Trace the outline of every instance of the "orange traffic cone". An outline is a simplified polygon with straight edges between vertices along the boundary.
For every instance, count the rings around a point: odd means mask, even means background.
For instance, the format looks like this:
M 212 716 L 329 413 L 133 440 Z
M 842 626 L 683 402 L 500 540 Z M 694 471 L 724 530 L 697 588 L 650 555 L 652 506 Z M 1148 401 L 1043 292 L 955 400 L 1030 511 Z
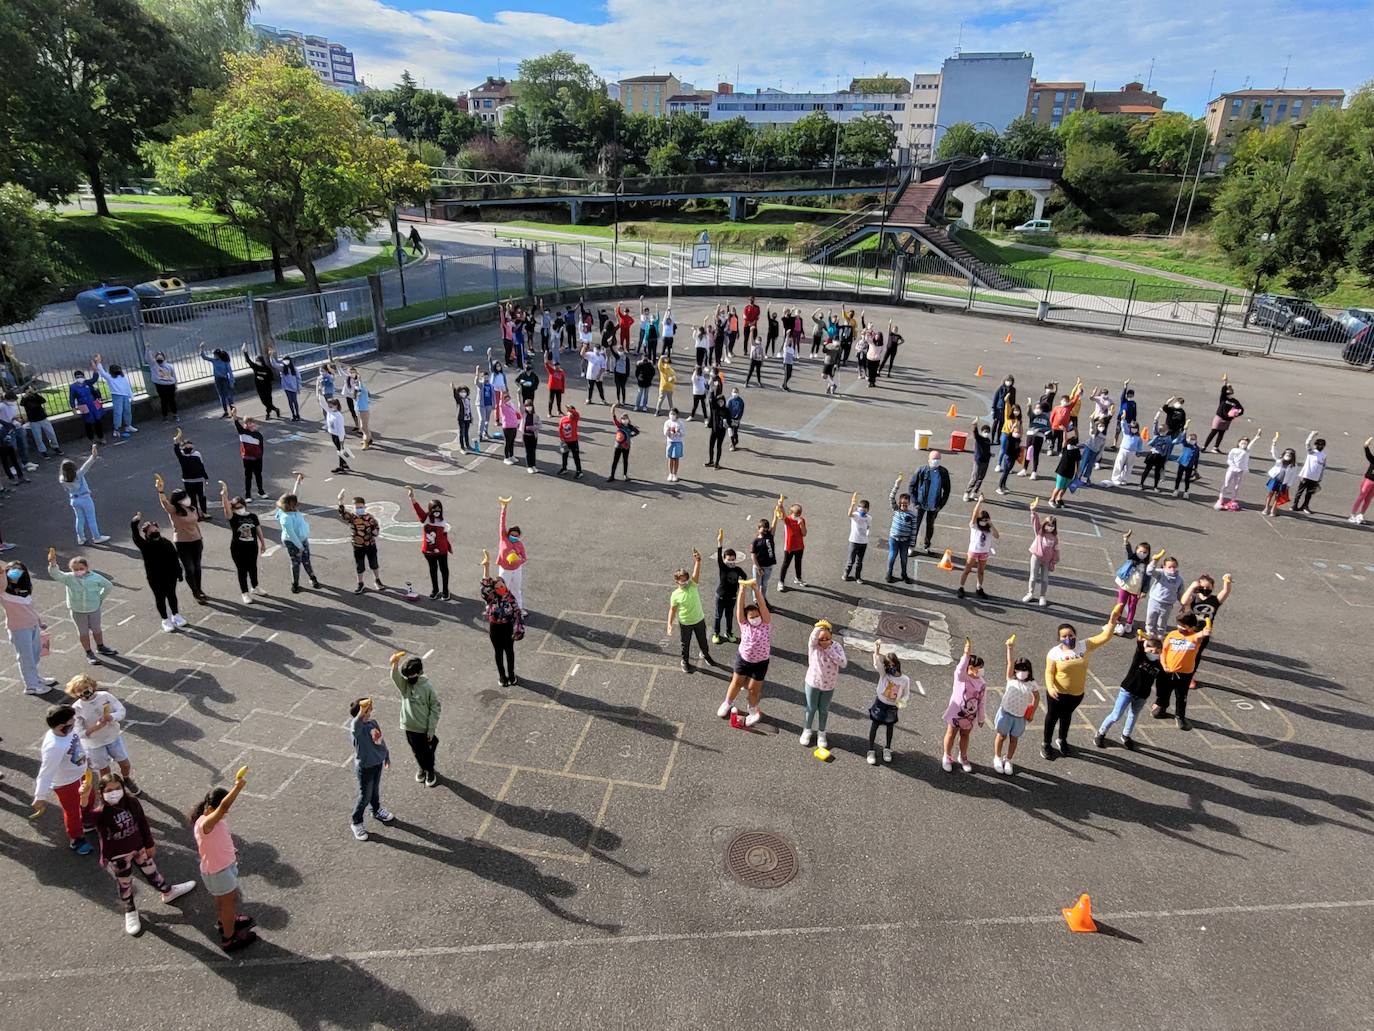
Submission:
M 945 571 L 953 571 L 954 567 L 952 560 L 952 548 L 946 548 L 942 557 L 938 564 L 938 568 Z
M 947 412 L 947 418 L 957 418 L 958 416 L 957 410 L 955 405 L 951 404 Z
M 1092 933 L 1097 931 L 1097 927 L 1091 916 L 1091 901 L 1089 895 L 1081 894 L 1075 906 L 1071 908 L 1062 908 L 1062 913 L 1070 930 L 1076 933 Z
M 1013 343 L 1013 335 L 1009 332 L 1006 336 L 1004 342 L 1008 344 Z
M 984 377 L 984 367 L 980 364 L 977 368 L 975 373 L 975 377 Z

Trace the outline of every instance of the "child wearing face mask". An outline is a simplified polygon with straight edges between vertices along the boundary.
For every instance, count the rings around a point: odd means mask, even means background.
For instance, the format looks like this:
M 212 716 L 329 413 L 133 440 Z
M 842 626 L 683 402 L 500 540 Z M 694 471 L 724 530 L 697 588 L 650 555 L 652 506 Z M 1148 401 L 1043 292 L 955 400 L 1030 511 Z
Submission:
M 1239 511 L 1240 507 L 1238 496 L 1245 476 L 1249 471 L 1250 456 L 1259 438 L 1260 429 L 1258 427 L 1253 437 L 1244 437 L 1227 453 L 1225 474 L 1217 499 L 1213 506 L 1215 510 Z
M 1038 501 L 1037 497 L 1029 505 L 1033 537 L 1028 550 L 1031 555 L 1027 594 L 1022 599 L 1023 603 L 1029 603 L 1038 598 L 1039 606 L 1047 606 L 1048 574 L 1053 572 L 1059 558 L 1059 549 L 1056 518 L 1051 516 L 1042 521 L 1037 514 Z
M 450 600 L 448 557 L 452 550 L 450 539 L 450 524 L 444 520 L 443 502 L 437 498 L 432 499 L 426 508 L 422 508 L 416 499 L 413 487 L 407 486 L 406 491 L 417 520 L 421 523 L 421 551 L 427 561 L 432 588 L 429 598 L 433 600 L 441 598 L 446 601 Z M 440 581 L 442 576 L 442 590 Z
M 193 443 L 185 438 L 182 430 L 179 427 L 174 435 L 173 452 L 179 465 L 183 482 L 183 489 L 201 520 L 209 519 L 205 487 L 208 480 L 208 474 L 202 456 Z
M 905 706 L 910 696 L 910 678 L 901 672 L 900 659 L 893 653 L 884 654 L 881 650 L 881 640 L 874 640 L 873 665 L 879 675 L 876 690 L 876 696 L 868 711 L 870 722 L 866 760 L 869 765 L 877 765 L 876 746 L 876 737 L 879 726 L 883 727 L 885 732 L 885 744 L 882 754 L 884 763 L 892 763 L 892 744 L 894 728 L 898 721 L 899 709 Z
M 141 932 L 141 921 L 134 899 L 133 871 L 136 867 L 159 894 L 163 903 L 169 903 L 193 890 L 196 886 L 194 879 L 174 884 L 167 881 L 158 869 L 154 858 L 155 844 L 149 822 L 127 777 L 105 772 L 100 778 L 91 807 L 100 846 L 99 861 L 115 879 L 119 900 L 124 909 L 126 932 L 133 937 Z
M 956 595 L 961 598 L 966 596 L 965 585 L 970 573 L 976 572 L 976 596 L 985 599 L 989 596 L 984 592 L 984 581 L 988 559 L 992 552 L 992 542 L 1000 538 L 1000 534 L 993 525 L 990 513 L 983 509 L 983 498 L 978 496 L 969 523 L 970 533 L 968 550 Z
M 1026 658 L 1014 659 L 1016 635 L 1012 634 L 1006 641 L 1006 681 L 995 722 L 994 754 L 993 765 L 996 772 L 1009 776 L 1014 773 L 1013 760 L 1020 738 L 1039 705 L 1040 695 L 1033 678 L 1033 664 Z M 1004 746 L 1006 754 L 1002 754 Z
M 184 575 L 174 542 L 163 537 L 157 522 L 141 520 L 141 512 L 136 512 L 131 519 L 130 528 L 132 538 L 142 557 L 147 581 L 152 592 L 163 632 L 174 632 L 178 627 L 186 625 L 186 620 L 180 616 L 175 587 Z
M 48 728 L 40 744 L 40 766 L 35 778 L 31 819 L 41 816 L 48 806 L 47 796 L 51 793 L 56 796 L 60 805 L 70 848 L 79 855 L 89 855 L 93 850 L 84 832 L 82 787 L 89 770 L 88 758 L 76 730 L 76 713 L 71 705 L 59 704 L 50 707 L 44 717 Z
M 1201 453 L 1196 434 L 1191 432 L 1186 435 L 1178 457 L 1174 491 L 1174 496 L 1188 499 L 1191 486 L 1196 475 Z
M 1277 446 L 1280 435 L 1276 431 L 1271 441 L 1271 452 L 1274 462 L 1267 474 L 1266 487 L 1268 491 L 1263 514 L 1267 516 L 1275 516 L 1279 507 L 1289 501 L 1291 492 L 1299 478 L 1300 468 L 1297 464 L 1295 451 L 1291 448 L 1284 449 L 1282 453 L 1278 453 Z
M 457 412 L 457 419 L 459 430 L 459 438 L 458 442 L 459 450 L 464 453 L 479 453 L 480 449 L 473 447 L 470 434 L 473 417 L 473 406 L 471 400 L 469 388 L 465 385 L 459 386 L 449 383 Z
M 340 490 L 338 494 L 338 516 L 350 526 L 351 538 L 357 581 L 354 593 L 361 594 L 364 590 L 364 567 L 369 566 L 373 574 L 376 590 L 383 591 L 385 586 L 380 577 L 378 554 L 376 542 L 380 529 L 377 519 L 367 512 L 365 499 L 360 496 L 354 496 L 352 509 L 346 509 L 344 503 L 345 490 Z
M 968 745 L 973 725 L 985 726 L 985 703 L 986 685 L 983 675 L 984 661 L 971 652 L 971 639 L 966 637 L 962 656 L 955 668 L 951 698 L 943 716 L 946 726 L 943 742 L 942 769 L 951 773 L 954 762 L 953 747 L 957 735 L 959 742 L 959 763 L 964 773 L 973 772 L 973 766 L 968 757 Z
M 1306 454 L 1301 469 L 1297 488 L 1294 494 L 1292 511 L 1311 514 L 1310 503 L 1315 494 L 1320 491 L 1327 460 L 1325 439 L 1318 438 L 1315 430 L 1309 433 L 1305 443 Z
M 847 664 L 847 657 L 842 643 L 834 639 L 832 623 L 823 619 L 815 623 L 807 644 L 808 664 L 804 682 L 804 691 L 806 708 L 800 741 L 803 746 L 810 747 L 813 722 L 817 728 L 817 746 L 828 749 L 827 733 L 828 713 L 840 672 Z
M 866 499 L 860 500 L 859 495 L 856 491 L 851 498 L 848 513 L 850 528 L 848 539 L 850 547 L 843 580 L 861 583 L 862 569 L 871 531 L 870 502 Z
M 1076 490 L 1078 486 L 1091 485 L 1091 473 L 1096 469 L 1098 460 L 1106 444 L 1106 431 L 1108 424 L 1107 419 L 1094 419 L 1090 425 L 1089 436 L 1083 441 L 1082 458 L 1077 475 L 1077 483 L 1070 488 Z
M 1102 486 L 1123 486 L 1132 476 L 1136 456 L 1144 450 L 1144 442 L 1137 422 L 1131 420 L 1126 426 L 1125 434 L 1119 439 L 1118 450 L 1110 479 L 1103 482 Z
M 54 678 L 44 677 L 38 669 L 42 654 L 43 632 L 46 628 L 33 604 L 31 575 L 23 563 L 17 561 L 6 564 L 4 590 L 0 597 L 10 640 L 15 650 L 21 675 L 25 685 L 24 693 L 30 695 L 44 695 L 59 682 Z
M 68 571 L 58 569 L 56 549 L 50 548 L 48 554 L 48 574 L 64 584 L 69 612 L 90 665 L 103 665 L 96 653 L 102 656 L 115 656 L 119 653 L 105 644 L 101 624 L 101 608 L 104 598 L 113 590 L 113 584 L 107 579 L 91 570 L 87 559 L 78 555 L 69 560 Z M 91 643 L 93 637 L 95 644 L 94 652 Z
M 522 541 L 520 526 L 507 526 L 507 511 L 511 498 L 498 498 L 500 505 L 497 564 L 502 578 L 512 594 L 523 615 L 528 615 L 523 600 L 523 575 L 527 557 L 526 549 Z
M 1148 567 L 1152 558 L 1148 541 L 1133 546 L 1131 542 L 1132 532 L 1128 530 L 1123 535 L 1125 561 L 1115 572 L 1115 582 L 1118 589 L 1117 603 L 1122 609 L 1124 621 L 1116 625 L 1114 632 L 1117 636 L 1125 636 L 1130 633 L 1140 597 L 1149 589 Z
M 532 475 L 537 472 L 536 463 L 540 418 L 537 413 L 534 400 L 530 398 L 523 401 L 523 407 L 518 425 L 523 444 L 528 474 Z
M 972 442 L 973 446 L 973 467 L 970 478 L 963 495 L 963 499 L 966 503 L 979 494 L 991 460 L 992 438 L 992 431 L 990 427 L 981 425 L 976 418 L 973 422 Z
M 501 686 L 516 686 L 514 642 L 525 636 L 521 609 L 504 576 L 492 578 L 490 574 L 490 552 L 484 549 L 481 562 L 483 573 L 478 592 L 484 603 L 490 641 L 492 645 Z
M 123 740 L 121 723 L 126 717 L 125 706 L 109 691 L 101 690 L 95 679 L 84 674 L 71 677 L 64 690 L 76 715 L 76 729 L 92 770 L 102 775 L 109 772 L 112 764 L 117 764 L 125 786 L 130 794 L 136 796 L 142 793 L 131 777 L 131 764 Z
M 248 511 L 246 498 L 237 496 L 230 500 L 227 484 L 220 480 L 220 493 L 221 505 L 229 525 L 231 558 L 235 566 L 243 604 L 252 604 L 254 594 L 261 595 L 267 593 L 258 582 L 258 560 L 266 548 L 258 516 Z
M 732 621 L 740 584 L 746 579 L 744 570 L 739 567 L 736 551 L 723 547 L 724 533 L 723 528 L 718 531 L 717 563 L 718 569 L 718 580 L 715 597 L 715 610 L 713 624 L 712 645 L 720 645 L 724 639 L 736 644 L 738 639 L 733 631 Z M 722 636 L 722 623 L 726 632 Z
M 1173 557 L 1163 558 L 1164 553 L 1162 549 L 1152 560 L 1145 570 L 1150 578 L 1146 618 L 1146 631 L 1150 636 L 1162 638 L 1168 631 L 1173 608 L 1180 600 L 1185 588 L 1185 582 L 1178 570 L 1178 560 Z
M 1201 620 L 1190 611 L 1179 617 L 1176 627 L 1164 637 L 1160 651 L 1161 670 L 1156 683 L 1156 701 L 1151 710 L 1153 718 L 1160 719 L 1168 717 L 1171 697 L 1175 705 L 1175 724 L 1179 730 L 1190 730 L 1191 726 L 1186 716 L 1188 696 L 1201 648 L 1213 631 L 1211 619 Z
M 483 371 L 479 365 L 474 373 L 474 387 L 478 404 L 479 416 L 479 431 L 478 444 L 489 438 L 488 429 L 491 423 L 491 416 L 496 403 L 496 393 L 491 381 L 489 372 Z
M 1147 703 L 1161 672 L 1160 658 L 1162 643 L 1160 637 L 1137 630 L 1135 652 L 1120 685 L 1113 709 L 1099 727 L 1094 741 L 1097 748 L 1107 747 L 1107 732 L 1124 717 L 1126 721 L 1121 734 L 1121 744 L 1128 749 L 1134 749 L 1132 734 L 1139 715 Z

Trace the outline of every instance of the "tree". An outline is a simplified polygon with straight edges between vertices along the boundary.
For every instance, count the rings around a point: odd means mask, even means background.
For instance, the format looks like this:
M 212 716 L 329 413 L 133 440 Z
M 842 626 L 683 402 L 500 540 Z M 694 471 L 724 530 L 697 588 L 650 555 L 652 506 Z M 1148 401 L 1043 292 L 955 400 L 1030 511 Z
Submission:
M 840 144 L 840 155 L 848 163 L 858 166 L 876 165 L 889 160 L 896 145 L 897 133 L 892 121 L 886 115 L 870 114 L 844 123 Z
M 715 168 L 724 168 L 736 166 L 748 151 L 752 133 L 749 123 L 742 117 L 719 121 L 709 121 L 704 124 L 701 135 L 691 156 L 694 160 L 703 161 Z
M 515 87 L 523 120 L 516 123 L 523 134 L 513 136 L 530 147 L 542 147 L 575 151 L 589 163 L 602 145 L 610 141 L 612 121 L 604 83 L 587 64 L 580 62 L 568 51 L 560 50 L 520 62 Z
M 1202 120 L 1195 120 L 1179 112 L 1162 112 L 1130 127 L 1128 136 L 1147 168 L 1163 173 L 1178 174 L 1197 164 L 1207 143 Z
M 455 108 L 445 113 L 437 141 L 448 155 L 454 155 L 467 143 L 482 132 L 482 122 L 467 112 Z
M 38 313 L 57 275 L 49 256 L 49 241 L 43 230 L 49 217 L 35 209 L 36 197 L 20 186 L 0 184 L 0 267 L 6 271 L 0 278 L 0 326 L 28 321 Z
M 1128 170 L 1127 162 L 1111 144 L 1081 141 L 1070 145 L 1066 148 L 1063 178 L 1086 196 L 1099 204 L 1105 203 L 1115 189 L 1120 185 Z
M 1126 161 L 1128 168 L 1140 168 L 1142 163 L 1135 139 L 1130 132 L 1138 122 L 1133 117 L 1117 115 L 1107 115 L 1091 110 L 1078 110 L 1066 116 L 1059 129 L 1065 154 L 1076 144 L 1087 143 L 1110 146 Z
M 249 26 L 249 17 L 257 5 L 256 0 L 138 0 L 141 6 L 167 25 L 192 55 L 203 85 L 210 87 L 222 87 L 227 75 L 224 59 L 226 54 L 254 49 L 256 40 Z
M 670 141 L 652 148 L 648 155 L 648 171 L 651 176 L 662 177 L 684 174 L 691 170 L 691 163 L 684 154 L 681 147 L 675 142 Z
M 1002 156 L 1023 161 L 1035 161 L 1057 157 L 1062 151 L 1061 138 L 1052 126 L 1035 121 L 1026 115 L 1015 119 L 1009 124 L 1001 137 L 999 151 Z
M 16 177 L 46 199 L 56 200 L 70 193 L 83 173 L 95 194 L 97 214 L 108 215 L 104 172 L 112 166 L 137 164 L 142 143 L 158 138 L 158 128 L 184 107 L 193 87 L 203 79 L 190 51 L 167 26 L 132 0 L 9 0 L 19 14 L 17 31 L 0 33 L 0 66 L 8 66 L 6 81 L 24 80 L 23 104 L 0 103 L 8 112 L 0 148 L 42 156 L 46 168 L 20 163 Z
M 997 156 L 999 145 L 998 135 L 990 130 L 977 130 L 971 122 L 957 122 L 947 128 L 936 149 L 936 157 L 940 160 L 947 160 L 959 158 L 977 158 L 984 155 Z
M 786 128 L 789 153 L 802 168 L 816 168 L 831 165 L 835 155 L 839 126 L 824 111 L 812 111 Z
M 196 203 L 212 208 L 246 230 L 268 240 L 300 269 L 311 292 L 320 290 L 311 250 L 332 240 L 341 229 L 360 238 L 398 202 L 424 195 L 428 186 L 427 169 L 407 156 L 400 142 L 382 138 L 346 96 L 323 85 L 310 70 L 293 66 L 279 51 L 263 55 L 231 55 L 228 60 L 230 80 L 209 128 L 173 141 L 163 177 L 188 192 Z

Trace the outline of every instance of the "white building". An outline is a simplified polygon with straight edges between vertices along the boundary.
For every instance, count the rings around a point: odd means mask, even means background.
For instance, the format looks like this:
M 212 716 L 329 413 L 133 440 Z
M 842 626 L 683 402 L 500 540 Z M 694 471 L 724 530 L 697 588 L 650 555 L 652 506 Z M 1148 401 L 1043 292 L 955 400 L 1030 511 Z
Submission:
M 300 53 L 307 66 L 326 84 L 347 92 L 357 92 L 363 88 L 357 77 L 353 53 L 340 43 L 332 42 L 321 36 L 308 35 L 295 30 L 255 23 L 253 30 L 262 40 L 270 45 L 284 47 Z
M 843 92 L 819 93 L 788 93 L 773 89 L 761 89 L 751 93 L 717 94 L 711 102 L 708 118 L 712 121 L 742 117 L 754 127 L 763 128 L 788 125 L 815 111 L 822 111 L 835 121 L 844 122 L 871 114 L 887 115 L 899 128 L 905 124 L 911 97 L 906 94 L 867 94 Z
M 958 53 L 944 62 L 939 78 L 937 105 L 931 133 L 932 147 L 938 147 L 939 140 L 948 127 L 961 122 L 971 123 L 980 128 L 990 127 L 999 134 L 1015 119 L 1025 115 L 1033 67 L 1033 55 L 1027 52 L 998 52 L 994 53 Z

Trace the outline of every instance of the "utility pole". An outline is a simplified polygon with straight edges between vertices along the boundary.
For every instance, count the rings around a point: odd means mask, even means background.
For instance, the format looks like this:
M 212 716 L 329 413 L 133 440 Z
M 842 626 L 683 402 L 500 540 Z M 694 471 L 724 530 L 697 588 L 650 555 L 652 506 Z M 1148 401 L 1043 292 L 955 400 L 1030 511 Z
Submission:
M 1191 157 L 1193 148 L 1195 144 L 1198 128 L 1196 127 L 1190 137 L 1189 149 L 1185 161 L 1185 165 L 1181 177 L 1179 189 L 1168 235 L 1169 237 L 1173 236 L 1177 215 L 1181 205 L 1181 200 L 1183 193 L 1186 188 L 1191 167 Z
M 840 139 L 841 123 L 837 121 L 834 148 L 832 156 L 832 169 L 831 188 L 834 189 L 836 185 L 836 179 L 838 155 L 838 150 Z

